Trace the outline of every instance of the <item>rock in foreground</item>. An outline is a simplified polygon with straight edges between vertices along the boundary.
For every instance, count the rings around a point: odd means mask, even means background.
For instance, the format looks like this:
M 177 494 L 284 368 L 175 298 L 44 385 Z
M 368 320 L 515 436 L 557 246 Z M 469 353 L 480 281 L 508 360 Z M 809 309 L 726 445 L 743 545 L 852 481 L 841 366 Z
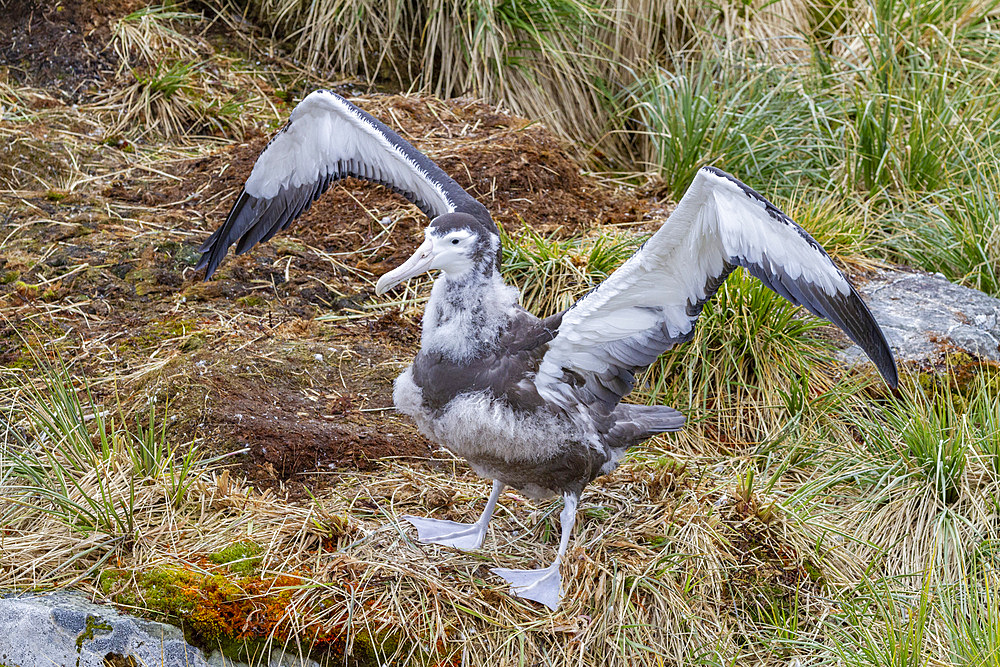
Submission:
M 973 289 L 952 283 L 941 275 L 909 270 L 883 270 L 858 287 L 876 320 L 880 323 L 899 362 L 914 362 L 923 366 L 938 364 L 948 353 L 963 352 L 985 361 L 1000 362 L 1000 300 Z M 850 363 L 861 362 L 865 354 L 855 345 L 841 351 L 840 356 Z
M 110 608 L 91 603 L 81 595 L 68 593 L 14 595 L 0 599 L 0 664 L 22 667 L 50 667 L 54 665 L 85 667 L 104 667 L 108 665 L 155 665 L 165 667 L 208 667 L 201 651 L 186 643 L 182 633 L 177 627 L 125 616 Z

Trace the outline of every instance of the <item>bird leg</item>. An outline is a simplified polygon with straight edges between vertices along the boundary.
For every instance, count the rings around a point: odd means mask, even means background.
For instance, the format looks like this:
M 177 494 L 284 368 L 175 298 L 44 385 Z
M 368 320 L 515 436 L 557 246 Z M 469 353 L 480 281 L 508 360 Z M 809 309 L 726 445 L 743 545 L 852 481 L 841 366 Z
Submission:
M 475 523 L 469 524 L 407 515 L 402 517 L 417 528 L 419 540 L 424 543 L 430 543 L 453 547 L 465 550 L 479 549 L 483 541 L 487 530 L 487 526 L 494 512 L 497 501 L 505 485 L 496 479 L 493 483 L 492 491 L 483 514 Z
M 542 603 L 554 611 L 558 608 L 562 594 L 559 568 L 568 546 L 569 539 L 576 520 L 576 513 L 579 497 L 579 493 L 565 493 L 564 498 L 564 507 L 560 515 L 561 527 L 561 539 L 558 554 L 555 560 L 549 567 L 535 570 L 522 570 L 499 568 L 492 568 L 492 572 L 504 578 L 511 586 L 515 596 Z

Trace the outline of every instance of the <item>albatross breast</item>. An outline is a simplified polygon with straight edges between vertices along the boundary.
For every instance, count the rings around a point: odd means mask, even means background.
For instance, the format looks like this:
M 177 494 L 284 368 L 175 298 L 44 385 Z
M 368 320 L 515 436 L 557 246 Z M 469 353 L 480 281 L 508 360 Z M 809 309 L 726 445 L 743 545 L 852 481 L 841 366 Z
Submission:
M 544 497 L 582 486 L 593 478 L 609 456 L 596 431 L 581 427 L 585 423 L 542 399 L 532 379 L 561 319 L 561 314 L 542 320 L 515 306 L 510 309 L 506 328 L 498 335 L 494 351 L 469 359 L 455 360 L 442 351 L 422 349 L 410 367 L 395 381 L 394 402 L 399 410 L 412 417 L 423 434 L 469 461 L 474 470 L 487 477 L 500 480 L 532 497 Z

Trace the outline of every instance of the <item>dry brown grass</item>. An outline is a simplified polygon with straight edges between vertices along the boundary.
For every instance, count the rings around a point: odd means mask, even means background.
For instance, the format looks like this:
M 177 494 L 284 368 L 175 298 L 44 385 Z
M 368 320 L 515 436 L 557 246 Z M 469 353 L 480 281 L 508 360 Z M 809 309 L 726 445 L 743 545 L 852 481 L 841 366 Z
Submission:
M 789 0 L 755 6 L 741 3 L 714 5 L 678 2 L 661 3 L 635 0 L 593 3 L 577 0 L 548 3 L 483 5 L 447 1 L 418 4 L 294 0 L 252 0 L 245 3 L 251 13 L 284 37 L 298 57 L 311 66 L 374 81 L 384 77 L 403 87 L 422 90 L 446 97 L 466 93 L 504 104 L 516 114 L 541 120 L 561 135 L 590 145 L 599 144 L 602 151 L 617 158 L 649 158 L 630 154 L 630 139 L 612 132 L 620 127 L 620 119 L 613 117 L 617 92 L 636 83 L 661 58 L 684 58 L 684 53 L 713 53 L 725 60 L 737 60 L 752 55 L 781 62 L 809 55 L 801 42 L 809 27 L 812 9 L 808 2 Z
M 107 138 L 134 140 L 191 135 L 206 135 L 242 138 L 250 127 L 249 119 L 258 118 L 262 112 L 275 111 L 269 86 L 245 70 L 247 65 L 217 53 L 212 45 L 190 26 L 195 25 L 200 32 L 211 28 L 200 13 L 183 12 L 164 6 L 152 5 L 113 22 L 110 47 L 119 58 L 117 80 L 100 96 L 94 110 L 107 116 L 109 125 Z
M 733 341 L 755 339 L 763 358 L 803 353 L 803 347 L 755 333 L 752 307 L 739 286 L 696 342 L 667 361 L 683 368 L 671 401 L 701 420 L 675 439 L 655 441 L 587 490 L 565 569 L 566 601 L 556 614 L 511 597 L 489 567 L 541 564 L 553 558 L 559 505 L 505 493 L 484 549 L 468 553 L 419 544 L 400 516 L 409 513 L 469 521 L 481 511 L 487 485 L 448 455 L 374 462 L 368 470 L 346 469 L 281 478 L 246 478 L 241 467 L 194 469 L 195 482 L 175 504 L 169 475 L 139 473 L 124 449 L 89 469 L 74 469 L 79 486 L 70 498 L 105 493 L 112 505 L 130 507 L 130 531 L 84 531 L 49 513 L 7 466 L 0 466 L 0 589 L 74 585 L 151 615 L 156 597 L 141 583 L 144 574 L 162 569 L 218 575 L 243 588 L 239 602 L 261 603 L 287 593 L 282 613 L 267 628 L 277 646 L 324 630 L 359 648 L 375 635 L 398 664 L 430 658 L 474 665 L 787 664 L 803 663 L 902 664 L 865 657 L 858 647 L 892 647 L 917 613 L 927 570 L 970 587 L 994 586 L 996 529 L 990 504 L 998 493 L 994 456 L 972 451 L 960 482 L 958 500 L 945 506 L 914 470 L 892 468 L 898 437 L 877 457 L 853 414 L 879 419 L 878 392 L 859 383 L 838 384 L 835 366 L 814 367 L 808 410 L 783 401 L 796 370 L 767 365 L 752 376 L 762 392 L 740 381 L 749 356 Z M 179 422 L 208 416 L 211 383 L 228 373 L 251 394 L 278 383 L 274 369 L 305 378 L 294 394 L 318 401 L 335 392 L 356 401 L 398 440 L 413 438 L 383 406 L 349 393 L 345 375 L 382 352 L 376 347 L 418 316 L 425 286 L 415 282 L 393 302 L 359 301 L 323 316 L 286 286 L 295 280 L 325 282 L 331 299 L 364 292 L 376 270 L 370 264 L 408 233 L 406 210 L 380 225 L 385 212 L 358 199 L 357 217 L 376 222 L 368 245 L 346 255 L 295 236 L 227 262 L 228 277 L 208 285 L 197 284 L 181 251 L 196 246 L 223 213 L 231 192 L 215 189 L 241 153 L 214 154 L 230 145 L 236 132 L 212 140 L 192 138 L 190 119 L 166 121 L 169 110 L 117 125 L 134 105 L 125 98 L 72 108 L 45 91 L 2 84 L 0 134 L 9 157 L 0 173 L 2 193 L 1 275 L 17 274 L 0 295 L 0 310 L 85 377 L 103 405 L 134 415 L 153 396 L 170 396 Z M 495 134 L 477 134 L 477 121 L 458 128 L 446 103 L 380 97 L 364 105 L 393 124 L 408 114 L 427 116 L 413 138 L 440 160 L 461 163 L 461 146 L 501 142 Z M 141 67 L 143 43 L 196 64 L 198 73 L 233 63 L 212 53 L 178 20 L 177 32 L 118 39 Z M 792 207 L 844 259 L 868 242 L 863 224 L 840 227 L 832 205 Z M 577 247 L 558 254 L 539 307 L 559 307 L 543 298 L 596 278 Z M 915 662 L 954 663 L 948 613 L 935 606 Z M 208 559 L 245 539 L 261 547 L 259 568 L 247 580 Z M 3 419 L 23 429 L 25 418 L 15 382 L 0 397 Z M 261 104 L 244 106 L 247 126 L 278 120 L 262 83 Z M 333 381 L 298 362 L 319 353 L 340 358 Z M 152 137 L 171 123 L 181 134 L 156 142 L 101 144 L 106 136 Z M 179 433 L 170 442 L 180 448 L 212 445 L 220 432 Z M 405 316 L 354 345 L 346 340 L 393 310 Z M 399 370 L 412 350 L 401 344 L 377 361 L 383 374 Z M 203 180 L 189 179 L 185 169 L 202 158 L 212 167 Z M 501 138 L 530 136 L 530 126 L 517 120 Z M 20 363 L 21 346 L 4 337 L 2 352 Z M 505 194 L 486 184 L 480 194 L 491 203 Z M 529 144 L 510 141 L 503 155 L 520 155 Z M 619 239 L 625 226 L 591 233 L 584 248 L 603 231 Z M 243 86 L 245 75 L 221 73 L 227 84 Z M 949 591 L 934 587 L 926 598 L 937 604 Z M 848 614 L 863 602 L 885 611 Z M 9 461 L 10 438 L 0 440 L 0 458 Z M 977 588 L 987 620 L 992 598 Z M 100 573 L 124 573 L 109 587 Z
M 445 515 L 456 520 L 473 520 L 483 499 L 483 481 L 453 474 L 465 464 L 446 458 L 427 465 L 386 461 L 374 474 L 339 474 L 336 485 L 309 502 L 291 502 L 272 492 L 256 492 L 226 472 L 204 473 L 177 509 L 166 501 L 165 479 L 144 479 L 133 502 L 135 533 L 124 537 L 95 534 L 85 537 L 58 520 L 22 506 L 7 515 L 0 566 L 0 585 L 16 588 L 74 584 L 96 591 L 95 569 L 111 567 L 138 575 L 162 567 L 204 572 L 205 558 L 243 539 L 262 545 L 261 577 L 284 576 L 294 582 L 285 622 L 302 638 L 317 630 L 343 634 L 348 642 L 371 634 L 394 637 L 386 658 L 418 655 L 462 658 L 466 664 L 510 664 L 525 655 L 552 665 L 666 663 L 682 664 L 707 651 L 723 659 L 767 655 L 767 645 L 745 646 L 742 639 L 761 630 L 738 611 L 756 595 L 783 589 L 813 614 L 828 604 L 819 585 L 809 580 L 797 559 L 808 552 L 812 537 L 785 523 L 776 512 L 765 525 L 733 492 L 733 473 L 713 474 L 692 458 L 686 469 L 663 467 L 655 458 L 641 457 L 593 486 L 581 506 L 581 521 L 563 573 L 567 598 L 554 615 L 505 594 L 504 585 L 486 572 L 494 564 L 525 566 L 549 559 L 554 552 L 552 519 L 559 509 L 550 503 L 535 504 L 512 492 L 505 493 L 484 550 L 468 553 L 415 543 L 410 529 L 398 517 L 405 513 Z M 106 480 L 122 503 L 131 494 L 129 461 L 115 458 L 108 464 L 117 471 Z M 93 490 L 92 474 L 81 477 L 82 488 Z M 608 652 L 589 649 L 607 645 Z

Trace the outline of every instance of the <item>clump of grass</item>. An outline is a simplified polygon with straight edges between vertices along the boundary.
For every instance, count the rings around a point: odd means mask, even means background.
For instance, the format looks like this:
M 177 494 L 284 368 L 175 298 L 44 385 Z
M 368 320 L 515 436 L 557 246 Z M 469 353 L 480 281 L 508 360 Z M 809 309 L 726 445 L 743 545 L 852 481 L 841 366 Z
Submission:
M 99 404 L 85 378 L 82 389 L 77 389 L 68 369 L 60 362 L 55 367 L 38 357 L 43 382 L 38 385 L 24 379 L 15 382 L 15 396 L 9 410 L 9 421 L 4 437 L 9 446 L 3 463 L 9 476 L 25 481 L 16 491 L 24 496 L 20 503 L 34 496 L 40 507 L 69 526 L 84 533 L 99 532 L 127 540 L 134 538 L 136 487 L 146 479 L 159 480 L 167 491 L 167 500 L 176 506 L 182 503 L 190 486 L 204 467 L 196 447 L 188 446 L 182 453 L 168 443 L 165 420 L 153 403 L 149 405 L 146 425 L 138 421 L 132 428 L 127 427 L 128 420 Z
M 144 424 L 124 417 L 119 406 L 108 408 L 99 402 L 86 378 L 74 378 L 61 360 L 54 364 L 34 354 L 33 381 L 21 371 L 10 371 L 4 376 L 5 418 L 0 440 L 0 495 L 6 500 L 0 523 L 12 540 L 43 516 L 78 545 L 71 559 L 45 576 L 50 581 L 78 580 L 92 573 L 115 554 L 127 552 L 140 542 L 151 513 L 160 520 L 184 506 L 192 486 L 216 460 L 202 459 L 197 447 L 187 442 L 182 446 L 168 443 L 165 414 L 150 403 Z M 63 548 L 50 545 L 22 551 L 25 562 L 9 570 L 11 574 L 39 566 L 27 554 L 40 548 L 42 561 L 63 558 Z
M 263 550 L 260 546 L 252 542 L 244 540 L 233 544 L 209 556 L 211 562 L 220 565 L 224 565 L 232 572 L 244 576 L 248 576 L 258 571 L 262 559 L 261 554 Z
M 695 61 L 670 69 L 656 69 L 643 78 L 627 95 L 632 104 L 628 110 L 642 129 L 643 152 L 652 167 L 664 178 L 673 197 L 679 200 L 699 168 L 707 164 L 719 166 L 745 178 L 763 191 L 788 195 L 806 185 L 818 186 L 836 178 L 836 154 L 842 151 L 837 129 L 830 123 L 829 110 L 803 93 L 809 79 L 800 69 L 748 64 L 742 67 L 723 67 L 720 72 L 712 61 Z
M 888 577 L 909 576 L 924 569 L 927 563 L 934 563 L 934 583 L 948 584 L 962 581 L 973 553 L 999 536 L 992 517 L 1000 484 L 993 450 L 996 437 L 993 428 L 1000 399 L 988 373 L 971 383 L 965 395 L 950 387 L 910 384 L 900 398 L 888 398 L 883 410 L 871 412 L 857 404 L 842 416 L 854 436 L 838 454 L 838 463 L 829 467 L 815 484 L 826 489 L 846 483 L 854 487 L 859 508 L 839 528 L 844 534 L 858 536 L 857 548 L 862 562 L 875 562 Z
M 886 594 L 886 586 L 867 582 L 844 604 L 843 619 L 847 622 L 836 629 L 836 651 L 844 664 L 868 667 L 922 667 L 928 664 L 929 657 L 928 644 L 933 634 L 934 608 L 931 589 L 926 584 L 917 594 L 898 598 Z
M 963 667 L 997 667 L 1000 663 L 1000 590 L 995 559 L 990 567 L 971 570 L 961 584 L 946 592 L 942 597 L 942 615 L 948 638 L 948 654 L 953 664 Z
M 193 74 L 195 65 L 191 62 L 174 62 L 168 65 L 157 64 L 153 70 L 131 70 L 133 83 L 118 93 L 111 103 L 124 111 L 115 130 L 116 134 L 134 126 L 142 127 L 142 132 L 171 136 L 181 134 L 197 120 L 192 94 L 196 85 Z
M 150 6 L 123 17 L 113 24 L 112 46 L 120 61 L 117 85 L 102 96 L 101 107 L 115 115 L 108 136 L 180 136 L 192 134 L 211 134 L 240 137 L 253 120 L 243 112 L 263 109 L 258 81 L 243 75 L 233 62 L 219 56 L 207 42 L 196 35 L 191 27 L 182 28 L 204 18 L 199 14 L 181 11 L 172 6 Z
M 620 89 L 633 83 L 663 55 L 701 49 L 728 59 L 781 52 L 796 43 L 784 36 L 808 28 L 809 13 L 805 4 L 789 0 L 757 6 L 739 3 L 717 5 L 596 0 L 557 0 L 489 3 L 437 0 L 415 3 L 374 3 L 369 0 L 303 2 L 299 0 L 246 0 L 253 15 L 291 42 L 297 56 L 314 68 L 323 67 L 370 81 L 387 79 L 404 88 L 419 88 L 445 97 L 468 93 L 504 103 L 519 114 L 542 118 L 561 134 L 591 143 L 602 141 L 602 150 L 623 158 L 635 157 L 629 138 L 615 132 L 621 109 L 615 104 Z
M 147 7 L 143 7 L 115 21 L 112 26 L 112 45 L 120 61 L 120 67 L 126 67 L 134 61 L 142 63 L 154 63 L 164 52 L 170 52 L 196 59 L 200 50 L 189 36 L 177 30 L 176 24 L 183 22 L 196 21 L 204 18 L 201 14 L 182 11 L 171 5 L 152 5 Z
M 1000 195 L 1000 168 L 988 162 L 977 167 L 975 180 L 970 185 L 952 186 L 936 192 L 912 214 L 901 217 L 899 229 L 892 243 L 908 262 L 931 271 L 940 272 L 950 279 L 995 296 L 1000 296 L 1000 212 L 996 204 Z
M 508 282 L 522 286 L 521 297 L 522 306 L 539 317 L 544 317 L 566 309 L 605 279 L 640 246 L 643 239 L 608 233 L 589 238 L 574 238 L 562 240 L 544 237 L 526 226 L 514 234 L 501 230 L 501 240 L 503 247 L 503 272 Z

